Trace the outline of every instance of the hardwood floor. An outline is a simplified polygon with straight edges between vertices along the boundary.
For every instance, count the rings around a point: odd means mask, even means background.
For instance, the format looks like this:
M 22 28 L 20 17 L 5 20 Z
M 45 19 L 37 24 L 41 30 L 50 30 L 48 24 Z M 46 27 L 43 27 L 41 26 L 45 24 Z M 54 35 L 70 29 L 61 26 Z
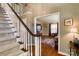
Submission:
M 50 46 L 46 44 L 42 44 L 41 51 L 41 56 L 65 56 L 57 53 L 59 52 L 54 48 L 53 48 Z M 33 57 L 35 54 L 35 47 L 33 45 L 32 49 L 33 53 Z
M 52 44 L 54 39 L 51 37 L 49 37 L 45 36 L 47 37 L 42 37 L 41 44 L 41 56 L 63 56 L 65 55 L 58 54 L 58 50 L 54 47 L 51 47 L 55 45 Z M 35 47 L 34 46 L 32 47 L 33 55 L 35 55 Z M 51 41 L 51 39 L 52 39 L 52 40 Z M 48 44 L 49 43 L 51 44 Z

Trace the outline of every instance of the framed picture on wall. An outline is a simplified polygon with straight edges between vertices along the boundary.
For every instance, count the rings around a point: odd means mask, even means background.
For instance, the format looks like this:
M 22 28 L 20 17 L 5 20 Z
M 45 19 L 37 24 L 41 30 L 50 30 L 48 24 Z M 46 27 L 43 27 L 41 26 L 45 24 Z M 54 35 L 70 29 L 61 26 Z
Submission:
M 64 20 L 64 25 L 69 26 L 73 25 L 73 19 L 71 18 L 67 19 Z

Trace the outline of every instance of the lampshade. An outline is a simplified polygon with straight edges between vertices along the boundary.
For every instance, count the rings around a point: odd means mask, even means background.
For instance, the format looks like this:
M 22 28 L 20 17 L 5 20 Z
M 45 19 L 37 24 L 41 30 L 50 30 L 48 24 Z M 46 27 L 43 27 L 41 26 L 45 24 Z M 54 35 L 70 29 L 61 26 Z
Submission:
M 71 33 L 77 33 L 77 31 L 78 33 L 77 28 L 72 28 L 71 31 Z

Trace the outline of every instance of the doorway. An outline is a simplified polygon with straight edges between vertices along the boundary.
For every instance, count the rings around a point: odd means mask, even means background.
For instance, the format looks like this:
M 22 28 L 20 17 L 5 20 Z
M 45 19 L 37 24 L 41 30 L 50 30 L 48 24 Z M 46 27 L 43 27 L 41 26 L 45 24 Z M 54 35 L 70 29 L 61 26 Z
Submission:
M 59 41 L 60 29 L 59 31 L 60 23 L 60 17 L 59 19 L 60 15 L 59 12 L 57 12 L 52 14 L 51 14 L 37 17 L 35 20 L 35 34 L 41 34 L 42 36 L 41 37 L 41 41 L 40 39 L 41 43 L 41 47 L 40 45 L 41 49 L 41 56 L 54 56 L 59 55 L 58 53 L 59 47 L 58 43 L 59 45 Z

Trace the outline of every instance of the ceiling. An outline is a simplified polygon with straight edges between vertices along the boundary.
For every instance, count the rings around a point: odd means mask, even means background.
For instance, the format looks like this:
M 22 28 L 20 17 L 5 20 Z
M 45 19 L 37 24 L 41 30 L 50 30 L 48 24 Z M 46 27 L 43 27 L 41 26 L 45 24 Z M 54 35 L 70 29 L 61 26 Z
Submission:
M 49 14 L 51 15 L 42 16 L 37 19 L 37 21 L 44 23 L 55 23 L 59 22 L 59 13 L 57 12 L 58 13 Z

